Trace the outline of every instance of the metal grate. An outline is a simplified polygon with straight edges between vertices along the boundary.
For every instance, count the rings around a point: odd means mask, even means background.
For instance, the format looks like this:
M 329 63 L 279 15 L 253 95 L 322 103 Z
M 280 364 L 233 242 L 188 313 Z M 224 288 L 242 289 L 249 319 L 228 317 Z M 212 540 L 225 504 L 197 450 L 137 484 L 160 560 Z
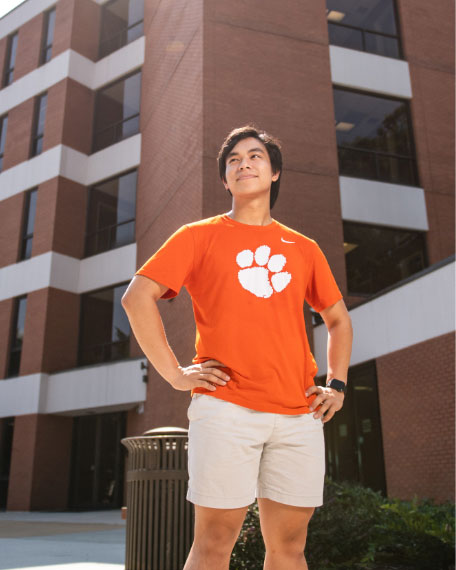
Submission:
M 147 432 L 143 436 L 122 439 L 122 444 L 128 449 L 127 472 L 127 525 L 125 570 L 179 570 L 183 568 L 193 541 L 194 515 L 194 505 L 186 500 L 188 481 L 187 461 L 188 453 L 188 431 L 182 428 L 160 428 Z

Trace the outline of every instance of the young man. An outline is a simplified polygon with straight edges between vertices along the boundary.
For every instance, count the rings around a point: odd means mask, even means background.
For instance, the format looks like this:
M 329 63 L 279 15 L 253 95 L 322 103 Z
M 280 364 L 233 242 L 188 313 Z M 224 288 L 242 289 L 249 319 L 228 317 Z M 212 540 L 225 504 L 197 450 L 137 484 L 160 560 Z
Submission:
M 323 426 L 343 404 L 352 340 L 351 320 L 325 257 L 316 242 L 272 219 L 270 213 L 278 194 L 282 165 L 280 143 L 265 132 L 250 125 L 233 130 L 223 143 L 218 158 L 220 177 L 232 197 L 232 211 L 184 225 L 137 271 L 122 300 L 134 333 L 145 354 L 160 374 L 177 390 L 191 390 L 192 399 L 188 410 L 189 426 L 189 486 L 187 499 L 195 504 L 195 525 L 194 542 L 183 570 L 228 570 L 231 553 L 240 531 L 249 505 L 258 499 L 261 529 L 266 547 L 265 570 L 307 570 L 304 552 L 308 523 L 316 506 L 322 505 L 325 464 Z M 185 284 L 192 299 L 197 329 L 195 357 L 191 366 L 180 366 L 168 343 L 156 303 L 158 299 L 174 297 Z M 303 311 L 305 299 L 321 315 L 328 329 L 328 371 L 326 388 L 315 386 L 313 378 L 318 370 L 307 340 Z

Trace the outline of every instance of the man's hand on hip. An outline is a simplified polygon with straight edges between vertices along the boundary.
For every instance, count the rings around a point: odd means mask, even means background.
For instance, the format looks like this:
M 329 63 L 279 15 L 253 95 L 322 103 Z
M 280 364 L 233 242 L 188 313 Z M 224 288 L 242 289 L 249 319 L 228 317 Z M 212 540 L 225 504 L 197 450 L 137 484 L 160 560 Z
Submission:
M 323 416 L 323 423 L 328 422 L 333 417 L 336 412 L 342 408 L 345 396 L 342 392 L 338 392 L 328 387 L 312 386 L 306 390 L 306 396 L 309 396 L 313 394 L 318 394 L 310 406 L 310 411 L 313 412 L 316 408 L 320 407 L 313 416 L 317 419 Z
M 231 379 L 228 375 L 217 367 L 226 367 L 224 364 L 216 360 L 209 360 L 199 364 L 194 364 L 184 368 L 179 365 L 176 376 L 172 378 L 169 382 L 174 389 L 183 391 L 190 390 L 199 387 L 214 391 L 217 385 L 224 386 Z

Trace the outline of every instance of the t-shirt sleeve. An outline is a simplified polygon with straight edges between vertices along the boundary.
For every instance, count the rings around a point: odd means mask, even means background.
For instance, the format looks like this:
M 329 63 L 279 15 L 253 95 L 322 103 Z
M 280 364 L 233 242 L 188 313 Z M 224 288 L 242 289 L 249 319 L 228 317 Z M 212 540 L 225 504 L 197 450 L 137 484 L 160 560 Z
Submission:
M 135 275 L 143 275 L 168 287 L 168 289 L 162 296 L 163 299 L 167 299 L 177 296 L 182 286 L 186 285 L 191 278 L 194 256 L 194 243 L 190 228 L 186 224 L 180 228 L 172 235 L 168 239 L 136 272 Z
M 343 298 L 326 258 L 319 246 L 315 242 L 314 252 L 313 265 L 307 286 L 305 298 L 308 303 L 316 312 L 320 312 L 329 307 L 338 301 Z

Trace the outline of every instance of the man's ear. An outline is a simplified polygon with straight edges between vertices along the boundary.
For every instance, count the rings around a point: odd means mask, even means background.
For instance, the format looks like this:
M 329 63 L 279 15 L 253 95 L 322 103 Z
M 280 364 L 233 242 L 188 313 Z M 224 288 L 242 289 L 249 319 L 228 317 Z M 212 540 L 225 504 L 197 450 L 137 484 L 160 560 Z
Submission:
M 272 179 L 273 182 L 276 182 L 279 178 L 281 173 L 282 172 L 278 171 L 277 172 L 273 174 Z

